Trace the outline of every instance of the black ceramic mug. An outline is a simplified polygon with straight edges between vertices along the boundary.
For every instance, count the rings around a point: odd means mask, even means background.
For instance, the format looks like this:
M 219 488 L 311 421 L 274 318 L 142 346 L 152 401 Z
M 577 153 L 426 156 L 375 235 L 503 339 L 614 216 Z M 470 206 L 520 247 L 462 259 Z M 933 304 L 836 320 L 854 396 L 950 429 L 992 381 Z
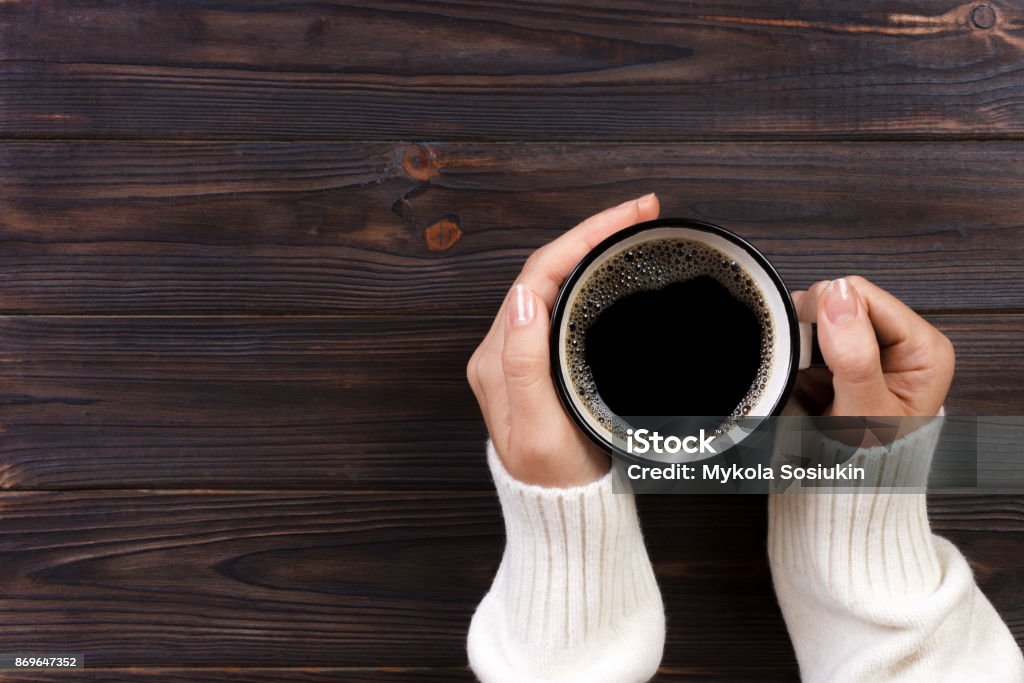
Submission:
M 765 256 L 747 241 L 719 226 L 688 219 L 662 218 L 629 227 L 605 239 L 583 258 L 561 286 L 552 313 L 550 340 L 551 364 L 555 388 L 570 417 L 593 441 L 607 451 L 628 461 L 636 461 L 627 448 L 627 431 L 636 425 L 609 408 L 602 398 L 600 382 L 595 383 L 580 348 L 586 336 L 578 327 L 598 318 L 623 295 L 612 295 L 606 300 L 594 295 L 611 276 L 619 283 L 629 282 L 626 293 L 658 290 L 679 281 L 705 276 L 722 281 L 753 307 L 760 319 L 764 360 L 750 392 L 730 416 L 719 424 L 719 443 L 731 446 L 741 442 L 764 417 L 780 414 L 800 369 L 821 364 L 813 326 L 798 321 L 795 307 L 785 283 Z M 630 348 L 643 349 L 643 335 L 659 335 L 656 324 L 629 332 L 640 337 Z M 680 391 L 701 392 L 701 386 L 679 386 Z

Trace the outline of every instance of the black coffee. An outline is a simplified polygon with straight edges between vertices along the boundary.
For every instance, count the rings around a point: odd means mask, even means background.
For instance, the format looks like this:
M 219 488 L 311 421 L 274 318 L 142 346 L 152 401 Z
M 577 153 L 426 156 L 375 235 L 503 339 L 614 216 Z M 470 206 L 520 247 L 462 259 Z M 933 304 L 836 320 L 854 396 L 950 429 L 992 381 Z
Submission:
M 590 275 L 569 310 L 566 344 L 572 385 L 594 418 L 619 433 L 625 429 L 616 416 L 739 416 L 748 413 L 763 389 L 771 362 L 772 326 L 763 295 L 751 277 L 738 265 L 716 249 L 689 240 L 666 239 L 649 242 L 613 256 Z

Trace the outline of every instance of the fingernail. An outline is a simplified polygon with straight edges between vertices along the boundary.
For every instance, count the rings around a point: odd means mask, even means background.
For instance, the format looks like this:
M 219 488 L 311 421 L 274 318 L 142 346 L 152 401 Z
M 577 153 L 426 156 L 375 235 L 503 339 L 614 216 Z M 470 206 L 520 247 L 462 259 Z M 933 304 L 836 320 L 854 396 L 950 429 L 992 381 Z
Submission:
M 828 280 L 823 280 L 813 284 L 808 291 L 816 296 L 820 296 L 824 292 L 826 288 L 832 284 L 832 281 Z
M 825 313 L 830 321 L 836 325 L 844 325 L 855 319 L 858 311 L 857 293 L 845 278 L 840 278 L 828 284 L 823 292 Z
M 526 287 L 522 285 L 516 285 L 513 289 L 511 302 L 508 311 L 509 323 L 514 326 L 518 326 L 527 324 L 533 320 L 535 316 L 535 305 L 532 292 Z
M 643 211 L 649 210 L 653 207 L 655 200 L 655 193 L 649 193 L 637 199 L 637 204 L 639 209 Z

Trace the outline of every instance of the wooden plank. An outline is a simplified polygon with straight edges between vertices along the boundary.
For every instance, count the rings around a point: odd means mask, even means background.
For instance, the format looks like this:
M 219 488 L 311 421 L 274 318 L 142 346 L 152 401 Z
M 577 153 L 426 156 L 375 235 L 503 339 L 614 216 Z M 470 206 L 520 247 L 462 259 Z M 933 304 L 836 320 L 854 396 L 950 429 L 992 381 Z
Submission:
M 436 681 L 477 683 L 478 680 L 468 668 L 397 668 L 382 669 L 318 668 L 202 668 L 189 667 L 180 669 L 139 668 L 86 670 L 76 674 L 68 671 L 0 673 L 0 681 L 14 681 L 18 683 L 92 683 L 193 683 L 198 680 L 208 683 L 227 681 L 234 683 L 277 683 L 283 680 L 298 683 L 385 683 L 391 681 Z M 796 669 L 782 668 L 765 670 L 760 666 L 736 667 L 723 664 L 710 669 L 697 669 L 686 667 L 661 667 L 653 679 L 653 683 L 692 683 L 696 681 L 714 681 L 718 683 L 746 683 L 769 680 L 795 681 Z
M 764 250 L 794 289 L 849 272 L 866 275 L 920 310 L 1020 310 L 1024 295 L 1024 220 L 1022 146 L 1014 143 L 924 144 L 522 144 L 148 144 L 63 142 L 6 144 L 0 154 L 0 311 L 34 313 L 143 314 L 284 313 L 444 313 L 492 315 L 529 253 L 597 210 L 649 191 L 658 191 L 665 215 L 701 218 L 733 229 Z
M 289 487 L 457 486 L 489 486 L 489 478 L 482 455 L 487 433 L 464 375 L 466 362 L 490 323 L 483 318 L 176 318 L 16 317 L 0 318 L 0 354 L 5 380 L 0 396 L 0 487 L 66 488 L 175 486 L 264 488 Z
M 4 623 L 4 651 L 42 650 L 83 652 L 90 667 L 460 667 L 465 664 L 464 639 L 473 607 L 489 587 L 502 550 L 502 525 L 493 492 L 279 492 L 99 491 L 0 493 L 0 607 L 9 616 Z M 773 596 L 763 548 L 766 518 L 764 497 L 639 496 L 645 536 L 665 600 L 669 624 L 664 680 L 741 679 L 740 671 L 763 670 L 765 678 L 777 680 L 795 672 L 791 647 Z M 1018 497 L 933 498 L 932 511 L 936 530 L 964 547 L 982 586 L 1020 640 L 1024 640 L 1024 607 L 1016 559 L 1024 550 L 1024 507 Z
M 234 683 L 277 683 L 283 680 L 298 683 L 385 683 L 391 681 L 438 681 L 475 683 L 479 681 L 468 668 L 400 668 L 378 669 L 322 668 L 203 668 L 190 667 L 179 669 L 140 668 L 118 669 L 90 669 L 77 673 L 66 671 L 5 673 L 0 670 L 0 681 L 15 681 L 19 683 L 92 683 L 193 683 L 198 680 L 208 683 L 227 681 Z M 661 667 L 653 679 L 653 683 L 691 683 L 697 681 L 714 681 L 718 683 L 746 683 L 769 680 L 795 681 L 796 669 L 782 668 L 765 670 L 760 666 L 738 667 L 722 664 L 710 669 L 683 667 Z
M 0 681 L 13 681 L 17 683 L 193 683 L 198 680 L 208 683 L 227 681 L 234 683 L 277 683 L 284 680 L 296 683 L 386 683 L 392 681 L 435 681 L 477 683 L 478 680 L 468 668 L 418 668 L 392 667 L 384 669 L 320 668 L 241 668 L 200 668 L 192 667 L 176 669 L 144 668 L 137 667 L 124 669 L 87 669 L 81 672 L 62 671 L 13 673 L 0 671 Z M 683 667 L 661 667 L 653 679 L 653 683 L 692 683 L 696 681 L 714 681 L 718 683 L 746 683 L 769 680 L 792 681 L 796 675 L 795 669 L 782 667 L 766 670 L 759 666 L 737 667 L 721 663 L 711 669 Z
M 8 672 L 0 671 L 0 681 L 10 681 L 18 683 L 66 683 L 70 682 L 131 683 L 218 683 L 224 681 L 235 683 L 279 683 L 284 680 L 293 683 L 386 683 L 394 681 L 419 681 L 476 683 L 477 679 L 467 667 L 454 668 L 392 667 L 382 669 L 323 667 L 284 668 L 274 667 L 245 668 L 241 667 L 205 668 L 192 667 L 182 668 L 93 668 L 88 666 L 83 671 Z
M 1024 128 L 1024 109 L 1017 94 L 1024 83 L 1017 61 L 1024 10 L 1017 4 L 910 0 L 891 7 L 844 1 L 730 3 L 712 0 L 684 4 L 638 0 L 628 3 L 500 2 L 496 3 L 324 2 L 305 4 L 93 2 L 45 0 L 31 3 L 6 3 L 0 18 L 4 104 L 0 132 L 9 136 L 337 139 L 653 140 L 718 137 L 908 137 L 1020 135 Z
M 464 376 L 465 363 L 490 324 L 486 318 L 228 317 L 224 318 L 15 316 L 0 318 L 0 489 L 39 489 L 150 487 L 244 488 L 332 488 L 395 487 L 490 488 L 490 479 L 482 457 L 486 435 L 480 414 Z M 946 409 L 953 415 L 1020 415 L 1023 409 L 1020 387 L 1024 385 L 1024 358 L 1020 354 L 1024 315 L 1004 316 L 936 316 L 932 320 L 953 339 L 958 349 L 958 369 Z
M 501 529 L 496 500 L 489 494 L 258 493 L 88 492 L 2 494 L 0 534 L 4 572 L 0 576 L 5 651 L 75 651 L 94 667 L 268 666 L 283 667 L 461 666 L 465 663 L 464 638 L 472 610 L 491 580 L 501 548 Z

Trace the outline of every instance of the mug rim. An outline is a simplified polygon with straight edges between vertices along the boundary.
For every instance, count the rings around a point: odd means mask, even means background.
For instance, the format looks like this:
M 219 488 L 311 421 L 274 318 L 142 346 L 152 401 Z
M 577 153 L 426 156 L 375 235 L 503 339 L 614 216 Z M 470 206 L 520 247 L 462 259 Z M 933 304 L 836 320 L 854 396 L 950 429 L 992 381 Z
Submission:
M 589 250 L 568 275 L 560 287 L 551 311 L 549 338 L 551 372 L 560 401 L 574 423 L 594 442 L 613 456 L 631 463 L 644 461 L 644 459 L 621 450 L 594 428 L 571 399 L 569 392 L 573 391 L 561 367 L 559 342 L 561 323 L 568 305 L 569 294 L 588 267 L 615 245 L 639 233 L 659 228 L 672 227 L 688 228 L 717 235 L 745 250 L 765 272 L 780 294 L 789 324 L 790 348 L 787 378 L 783 389 L 764 418 L 778 416 L 788 400 L 797 376 L 800 353 L 800 330 L 794 302 L 781 276 L 763 253 L 742 237 L 720 226 L 700 220 L 684 218 L 663 217 L 631 225 L 611 235 Z

